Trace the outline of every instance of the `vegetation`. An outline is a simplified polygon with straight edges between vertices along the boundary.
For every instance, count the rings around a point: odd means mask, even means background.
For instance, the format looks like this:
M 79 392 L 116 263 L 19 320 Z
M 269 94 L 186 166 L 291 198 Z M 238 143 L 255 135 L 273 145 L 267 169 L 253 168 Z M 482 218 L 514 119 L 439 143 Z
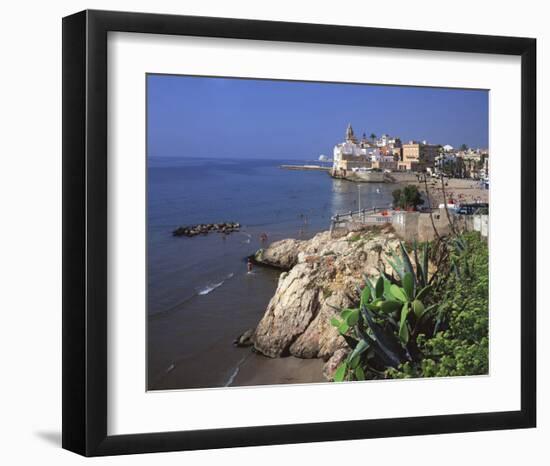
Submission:
M 334 376 L 334 381 L 392 378 L 450 376 L 484 374 L 488 372 L 488 253 L 486 241 L 474 232 L 430 244 L 426 243 L 419 247 L 413 243 L 409 253 L 404 245 L 400 244 L 400 253 L 387 258 L 393 269 L 391 274 L 382 269 L 375 284 L 365 277 L 365 287 L 360 290 L 360 301 L 357 308 L 341 310 L 339 318 L 333 318 L 331 323 L 338 328 L 350 347 L 349 355 L 339 366 Z
M 401 189 L 397 189 L 392 192 L 393 200 L 393 207 L 405 210 L 416 210 L 418 206 L 424 204 L 421 194 L 416 185 L 408 185 Z

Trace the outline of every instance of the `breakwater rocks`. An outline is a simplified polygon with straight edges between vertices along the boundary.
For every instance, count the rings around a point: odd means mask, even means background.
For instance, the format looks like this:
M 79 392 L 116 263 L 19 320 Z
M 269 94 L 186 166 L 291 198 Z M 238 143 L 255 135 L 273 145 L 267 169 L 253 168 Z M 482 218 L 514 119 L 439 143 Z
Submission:
M 191 237 L 199 235 L 205 235 L 209 233 L 214 232 L 225 234 L 235 233 L 239 231 L 241 226 L 238 222 L 224 222 L 222 223 L 198 224 L 197 225 L 185 226 L 179 227 L 172 232 L 173 236 L 182 236 Z
M 324 374 L 329 381 L 332 377 L 335 369 L 349 349 L 344 339 L 330 323 L 330 319 L 339 313 L 339 309 L 356 306 L 359 301 L 358 287 L 364 287 L 364 276 L 378 277 L 380 269 L 390 272 L 391 268 L 386 259 L 386 254 L 399 249 L 399 241 L 391 225 L 373 227 L 331 236 L 330 232 L 323 232 L 306 241 L 288 240 L 278 241 L 256 253 L 255 260 L 273 266 L 277 266 L 284 271 L 279 278 L 277 289 L 252 335 L 246 335 L 247 343 L 252 343 L 255 350 L 269 357 L 282 357 L 289 355 L 301 358 L 321 358 L 325 361 Z

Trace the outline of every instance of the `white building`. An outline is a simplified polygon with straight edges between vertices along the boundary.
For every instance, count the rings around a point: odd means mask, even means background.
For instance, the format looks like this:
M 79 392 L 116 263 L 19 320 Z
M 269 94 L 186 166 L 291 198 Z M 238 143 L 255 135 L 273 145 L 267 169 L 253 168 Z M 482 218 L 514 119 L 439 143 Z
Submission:
M 377 139 L 376 143 L 377 147 L 379 147 L 394 146 L 398 144 L 398 139 L 394 137 L 390 136 L 386 134 L 384 134 L 379 138 Z
M 450 152 L 454 150 L 454 147 L 448 144 L 443 146 L 443 150 L 446 152 Z
M 333 175 L 346 176 L 347 171 L 354 171 L 358 169 L 396 169 L 396 164 L 393 153 L 387 151 L 387 147 L 395 144 L 398 139 L 383 135 L 381 139 L 387 144 L 386 146 L 373 145 L 364 137 L 359 143 L 355 136 L 351 124 L 349 124 L 346 131 L 345 141 L 339 144 L 334 147 L 333 168 Z
M 370 168 L 370 161 L 368 151 L 369 149 L 364 142 L 358 143 L 351 124 L 349 124 L 346 131 L 346 136 L 344 142 L 335 145 L 333 152 L 333 173 L 343 175 L 345 176 L 346 172 L 352 170 L 352 168 Z

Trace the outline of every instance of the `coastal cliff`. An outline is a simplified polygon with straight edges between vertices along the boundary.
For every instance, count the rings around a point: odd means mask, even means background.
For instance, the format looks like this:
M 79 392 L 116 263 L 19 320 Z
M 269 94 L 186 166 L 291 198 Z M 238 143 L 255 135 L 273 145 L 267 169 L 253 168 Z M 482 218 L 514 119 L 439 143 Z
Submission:
M 331 378 L 335 369 L 347 352 L 347 343 L 329 321 L 343 308 L 350 307 L 359 300 L 358 287 L 364 284 L 364 276 L 377 276 L 379 268 L 389 269 L 385 258 L 387 253 L 399 247 L 399 241 L 390 224 L 383 227 L 371 227 L 331 236 L 330 232 L 323 232 L 308 240 L 288 239 L 276 242 L 256 253 L 255 260 L 260 263 L 279 268 L 284 271 L 280 276 L 276 292 L 270 301 L 262 318 L 252 334 L 251 340 L 256 351 L 272 358 L 290 355 L 302 358 L 321 358 L 326 361 L 323 373 L 327 379 Z

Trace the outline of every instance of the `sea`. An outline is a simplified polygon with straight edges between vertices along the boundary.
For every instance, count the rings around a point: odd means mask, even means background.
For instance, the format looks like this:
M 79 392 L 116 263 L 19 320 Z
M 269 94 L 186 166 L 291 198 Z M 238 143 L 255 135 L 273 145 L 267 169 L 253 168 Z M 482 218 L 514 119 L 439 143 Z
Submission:
M 321 231 L 329 229 L 331 216 L 359 208 L 384 207 L 391 205 L 392 185 L 381 183 L 355 183 L 331 178 L 326 171 L 281 169 L 281 164 L 304 164 L 308 161 L 252 159 L 149 157 L 147 174 L 147 389 L 152 390 L 229 387 L 242 385 L 287 383 L 322 380 L 317 362 L 288 360 L 275 362 L 251 352 L 250 348 L 238 348 L 233 345 L 235 338 L 258 323 L 276 289 L 279 272 L 271 268 L 255 267 L 250 273 L 247 269 L 247 257 L 272 242 L 286 238 L 308 239 Z M 240 231 L 227 235 L 215 233 L 193 237 L 173 237 L 172 232 L 176 227 L 204 223 L 227 222 L 241 223 Z

